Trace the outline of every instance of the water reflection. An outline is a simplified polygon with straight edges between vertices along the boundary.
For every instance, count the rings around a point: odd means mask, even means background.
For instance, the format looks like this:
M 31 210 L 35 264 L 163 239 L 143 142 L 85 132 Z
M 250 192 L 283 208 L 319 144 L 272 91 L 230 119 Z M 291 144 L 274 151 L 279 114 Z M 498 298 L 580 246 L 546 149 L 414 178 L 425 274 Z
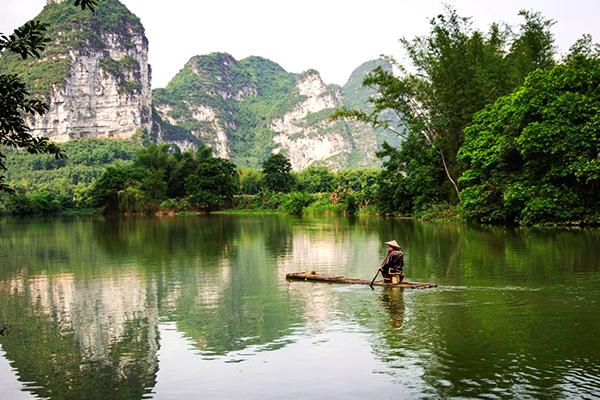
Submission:
M 392 330 L 397 330 L 401 328 L 404 321 L 405 309 L 403 294 L 404 290 L 397 288 L 383 288 L 380 299 L 383 307 L 389 315 L 389 325 Z
M 1 284 L 0 289 L 1 320 L 10 326 L 10 331 L 0 339 L 3 348 L 26 388 L 41 398 L 102 398 L 113 397 L 140 398 L 154 386 L 158 363 L 156 357 L 158 346 L 158 313 L 152 288 L 144 288 L 136 278 L 126 277 L 110 280 L 75 280 L 71 273 L 51 277 L 46 274 L 39 274 L 26 280 L 18 276 Z
M 600 272 L 600 235 L 598 231 L 523 231 L 452 225 L 433 225 L 393 219 L 293 219 L 277 216 L 215 216 L 165 219 L 124 219 L 4 220 L 0 222 L 0 322 L 10 326 L 0 343 L 24 390 L 42 398 L 89 398 L 198 397 L 176 383 L 182 380 L 197 391 L 199 375 L 203 374 L 204 393 L 210 398 L 241 395 L 229 383 L 245 373 L 246 398 L 273 398 L 293 394 L 306 398 L 325 398 L 344 392 L 348 398 L 378 397 L 378 391 L 387 389 L 401 397 L 429 396 L 434 397 L 563 397 L 592 396 L 600 390 L 600 342 L 597 336 Z M 308 270 L 370 278 L 384 253 L 383 241 L 396 238 L 406 252 L 406 273 L 410 279 L 440 283 L 439 290 L 409 291 L 285 282 L 285 272 Z M 0 398 L 4 385 L 15 376 L 0 370 Z M 296 377 L 295 385 L 283 383 L 283 371 Z M 340 384 L 345 372 L 357 381 Z

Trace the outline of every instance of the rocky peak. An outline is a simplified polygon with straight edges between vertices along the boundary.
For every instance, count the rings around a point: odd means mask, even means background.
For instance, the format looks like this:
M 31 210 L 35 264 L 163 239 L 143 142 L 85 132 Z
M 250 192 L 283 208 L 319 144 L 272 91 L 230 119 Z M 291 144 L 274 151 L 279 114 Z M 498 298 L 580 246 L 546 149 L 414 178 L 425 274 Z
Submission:
M 47 114 L 30 121 L 33 134 L 46 136 L 60 143 L 78 137 L 101 137 L 130 138 L 139 128 L 151 128 L 151 107 L 150 68 L 148 64 L 148 42 L 144 34 L 144 29 L 139 19 L 117 0 L 103 0 L 99 2 L 95 12 L 81 12 L 68 2 L 49 0 L 46 6 L 34 20 L 49 23 L 48 36 L 53 39 L 42 54 L 42 58 L 22 60 L 17 55 L 5 54 L 0 59 L 0 70 L 7 73 L 24 71 L 20 75 L 33 94 L 44 97 L 51 107 Z
M 233 159 L 238 165 L 259 166 L 271 152 L 280 152 L 289 157 L 293 170 L 300 170 L 312 165 L 327 165 L 336 169 L 352 166 L 372 166 L 378 163 L 375 154 L 382 142 L 380 133 L 368 125 L 346 121 L 331 121 L 329 117 L 335 109 L 345 104 L 346 99 L 340 86 L 326 84 L 316 70 L 308 70 L 300 74 L 289 73 L 276 63 L 262 57 L 252 56 L 238 61 L 226 53 L 213 53 L 206 55 L 193 57 L 165 88 L 155 90 L 154 103 L 157 113 L 158 140 L 179 145 L 184 148 L 201 143 L 212 147 L 216 155 Z M 349 103 L 365 105 L 371 92 L 365 92 L 361 85 L 364 75 L 380 64 L 376 61 L 364 64 L 356 70 L 343 92 L 353 99 Z M 241 89 L 246 89 L 243 95 L 235 96 Z
M 375 89 L 367 87 L 363 87 L 362 83 L 367 74 L 371 72 L 378 67 L 382 68 L 386 71 L 392 72 L 392 64 L 385 60 L 377 59 L 368 61 L 362 64 L 353 71 L 345 85 L 343 86 L 342 91 L 344 102 L 344 106 L 350 108 L 359 108 L 364 109 L 367 111 L 371 109 L 371 105 L 367 102 L 369 98 L 376 93 Z
M 298 91 L 301 95 L 309 97 L 318 96 L 323 93 L 327 90 L 327 85 L 323 81 L 319 73 L 315 70 L 309 70 L 300 75 L 298 82 L 296 86 Z
M 246 97 L 256 95 L 256 88 L 250 77 L 233 57 L 226 53 L 212 53 L 207 55 L 194 56 L 186 64 L 183 71 L 178 76 L 187 76 L 189 80 L 195 81 L 195 87 L 211 95 L 218 95 L 224 100 L 231 98 L 241 100 Z M 173 82 L 177 82 L 177 76 Z M 192 73 L 194 77 L 190 76 Z

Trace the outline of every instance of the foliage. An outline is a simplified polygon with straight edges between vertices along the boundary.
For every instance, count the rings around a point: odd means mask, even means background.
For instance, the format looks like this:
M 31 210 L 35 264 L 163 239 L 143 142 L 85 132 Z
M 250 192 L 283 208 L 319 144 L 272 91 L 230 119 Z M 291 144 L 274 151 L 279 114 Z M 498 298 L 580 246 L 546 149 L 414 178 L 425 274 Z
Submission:
M 58 158 L 64 157 L 59 148 L 46 138 L 33 137 L 30 133 L 30 129 L 26 123 L 26 118 L 44 114 L 49 107 L 41 101 L 30 98 L 25 85 L 20 78 L 13 74 L 1 74 L 0 79 L 0 145 L 16 148 L 24 149 L 33 154 L 40 153 L 49 153 Z M 31 56 L 39 57 L 49 40 L 45 36 L 47 24 L 37 21 L 32 21 L 27 23 L 22 27 L 15 30 L 10 36 L 0 35 L 0 52 L 3 56 L 0 60 L 4 59 L 7 53 L 24 60 Z M 14 191 L 4 183 L 4 175 L 0 175 L 0 191 Z M 5 155 L 0 152 L 0 171 L 6 170 Z
M 426 144 L 421 136 L 410 133 L 400 150 L 385 144 L 379 155 L 385 158 L 383 169 L 378 178 L 378 190 L 375 196 L 378 209 L 385 214 L 393 214 L 410 215 L 417 214 L 430 205 L 443 201 L 447 192 L 443 188 L 448 184 L 442 167 L 436 162 L 438 155 Z
M 199 208 L 209 210 L 213 210 L 226 205 L 232 205 L 233 195 L 238 192 L 239 184 L 239 177 L 237 173 L 235 165 L 229 161 L 221 158 L 216 158 L 206 151 L 198 150 L 198 164 L 196 168 L 185 180 L 185 189 L 189 197 L 191 205 L 195 208 Z
M 301 192 L 293 192 L 288 194 L 286 198 L 283 202 L 281 206 L 282 210 L 291 215 L 301 216 L 304 208 L 311 204 L 314 199 L 309 193 Z
M 66 179 L 70 184 L 75 185 L 79 183 L 89 183 L 95 178 L 101 175 L 107 166 L 122 162 L 131 161 L 142 147 L 140 142 L 119 140 L 89 139 L 78 139 L 60 145 L 67 158 L 59 159 L 47 154 L 32 154 L 8 148 L 3 148 L 2 152 L 6 153 L 7 179 L 10 184 L 17 187 L 25 187 L 33 189 L 49 184 L 58 179 Z
M 61 145 L 62 150 L 68 158 L 57 159 L 47 154 L 30 154 L 8 148 L 1 149 L 6 154 L 7 176 L 7 181 L 16 191 L 20 198 L 14 201 L 8 196 L 0 199 L 0 207 L 5 213 L 20 214 L 39 214 L 61 212 L 70 207 L 85 208 L 92 207 L 94 203 L 90 193 L 92 182 L 98 177 L 102 175 L 107 167 L 119 165 L 131 161 L 136 153 L 142 147 L 139 143 L 124 141 L 89 139 L 80 139 Z M 48 196 L 58 200 L 59 210 L 50 210 L 42 206 L 18 206 L 26 200 L 31 203 Z
M 40 101 L 29 98 L 29 93 L 26 91 L 25 86 L 15 75 L 0 75 L 0 145 L 14 148 L 23 149 L 32 154 L 45 153 L 53 154 L 56 158 L 65 157 L 59 147 L 52 143 L 46 137 L 35 137 L 30 134 L 30 128 L 26 125 L 25 116 L 40 115 L 47 111 L 47 105 Z M 12 191 L 4 182 L 4 176 L 0 175 L 0 191 Z M 6 170 L 5 155 L 0 152 L 0 171 Z
M 600 210 L 598 200 L 600 196 L 600 148 L 598 135 L 600 131 L 600 59 L 579 54 L 568 58 L 566 62 L 547 70 L 537 70 L 527 78 L 524 85 L 510 95 L 501 98 L 476 116 L 474 123 L 465 130 L 466 139 L 459 158 L 470 166 L 459 179 L 464 187 L 462 209 L 467 218 L 483 222 L 516 222 L 524 224 L 567 222 L 600 223 Z
M 130 55 L 126 55 L 118 61 L 108 56 L 105 57 L 100 60 L 100 67 L 114 78 L 117 82 L 119 90 L 130 94 L 137 93 L 141 90 L 141 85 L 138 79 L 127 79 L 130 77 L 140 77 L 140 66 L 138 61 Z
M 332 192 L 335 188 L 335 176 L 329 169 L 325 167 L 312 166 L 296 174 L 297 190 L 304 191 L 311 193 Z
M 272 154 L 262 163 L 262 171 L 265 189 L 276 192 L 281 192 L 286 193 L 291 191 L 294 185 L 294 178 L 291 172 L 291 163 L 283 154 Z
M 18 215 L 27 215 L 38 214 L 49 215 L 59 213 L 62 209 L 63 206 L 60 199 L 55 193 L 48 191 L 43 191 L 29 194 L 23 193 L 17 193 L 13 195 L 5 196 L 5 201 L 2 203 L 6 213 Z
M 133 163 L 109 168 L 94 184 L 91 195 L 95 206 L 102 207 L 106 213 L 154 213 L 162 207 L 169 209 L 194 209 L 211 210 L 231 204 L 234 196 L 239 189 L 239 178 L 234 164 L 227 160 L 213 157 L 211 149 L 201 146 L 195 153 L 190 151 L 183 153 L 177 152 L 171 153 L 169 145 L 150 145 L 137 153 Z
M 336 191 L 344 191 L 364 192 L 366 197 L 370 197 L 376 193 L 377 186 L 376 182 L 380 172 L 380 169 L 370 168 L 351 168 L 338 171 L 335 174 L 335 183 Z
M 298 182 L 291 193 L 287 193 L 270 191 L 266 186 L 261 186 L 257 195 L 251 195 L 247 194 L 237 197 L 234 205 L 237 209 L 246 210 L 276 210 L 295 215 L 310 214 L 351 214 L 359 212 L 359 209 L 372 209 L 372 205 L 375 200 L 374 196 L 377 191 L 377 178 L 380 170 L 372 169 L 349 169 L 333 172 L 323 167 L 310 167 L 296 175 Z
M 258 194 L 261 189 L 261 185 L 263 178 L 261 172 L 251 168 L 245 167 L 239 168 L 240 184 L 240 192 L 243 194 L 248 194 L 253 195 Z
M 396 76 L 392 71 L 379 67 L 366 76 L 363 85 L 377 89 L 377 95 L 370 98 L 371 112 L 354 109 L 339 109 L 333 117 L 369 122 L 375 126 L 396 130 L 388 118 L 382 118 L 385 112 L 392 112 L 404 122 L 411 134 L 401 130 L 397 133 L 407 141 L 400 150 L 393 150 L 388 146 L 381 152 L 386 170 L 382 175 L 379 199 L 380 208 L 388 212 L 409 213 L 426 203 L 440 200 L 455 202 L 459 200 L 459 189 L 455 179 L 464 168 L 455 158 L 463 140 L 463 130 L 472 120 L 472 115 L 522 82 L 528 72 L 536 68 L 552 65 L 553 39 L 549 29 L 553 22 L 545 19 L 538 13 L 521 12 L 524 22 L 516 35 L 512 35 L 508 27 L 503 28 L 498 24 L 492 24 L 487 34 L 472 29 L 470 20 L 459 16 L 454 10 L 448 9 L 445 13 L 432 19 L 430 34 L 401 42 L 412 63 L 412 72 L 396 63 L 402 75 Z

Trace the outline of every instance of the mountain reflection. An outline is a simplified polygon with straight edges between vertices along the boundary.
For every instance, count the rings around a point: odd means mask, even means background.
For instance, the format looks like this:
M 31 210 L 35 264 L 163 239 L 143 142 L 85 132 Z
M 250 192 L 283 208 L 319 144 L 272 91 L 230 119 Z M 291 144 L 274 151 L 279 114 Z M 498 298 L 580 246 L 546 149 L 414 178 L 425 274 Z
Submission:
M 596 231 L 554 232 L 523 232 L 376 218 L 291 219 L 279 216 L 211 216 L 167 219 L 136 218 L 124 219 L 0 220 L 0 323 L 7 326 L 0 338 L 0 345 L 25 390 L 43 399 L 118 398 L 136 399 L 153 396 L 161 366 L 159 347 L 173 345 L 160 336 L 166 325 L 177 331 L 176 337 L 186 341 L 180 351 L 195 353 L 190 365 L 200 368 L 198 363 L 246 361 L 260 353 L 263 357 L 285 347 L 301 361 L 304 350 L 339 351 L 336 357 L 317 359 L 327 368 L 344 368 L 356 351 L 374 368 L 361 377 L 380 386 L 384 375 L 402 396 L 476 397 L 489 392 L 499 397 L 573 397 L 590 395 L 600 388 L 600 352 L 596 335 L 600 325 L 592 310 L 598 302 L 600 236 Z M 286 272 L 316 270 L 326 273 L 371 278 L 384 254 L 383 241 L 397 239 L 407 253 L 405 271 L 410 279 L 440 283 L 440 289 L 421 291 L 285 282 Z M 348 334 L 361 349 L 345 348 L 336 338 Z M 317 379 L 327 377 L 327 371 L 297 371 Z M 328 350 L 328 341 L 335 342 L 337 347 Z
M 3 348 L 13 367 L 17 369 L 20 379 L 30 391 L 43 398 L 103 398 L 118 397 L 140 398 L 154 386 L 158 364 L 156 353 L 159 345 L 158 336 L 158 312 L 155 293 L 157 289 L 131 276 L 127 276 L 104 279 L 75 279 L 73 274 L 50 275 L 42 274 L 27 278 L 16 276 L 0 285 L 0 317 L 9 327 L 10 331 L 0 339 Z

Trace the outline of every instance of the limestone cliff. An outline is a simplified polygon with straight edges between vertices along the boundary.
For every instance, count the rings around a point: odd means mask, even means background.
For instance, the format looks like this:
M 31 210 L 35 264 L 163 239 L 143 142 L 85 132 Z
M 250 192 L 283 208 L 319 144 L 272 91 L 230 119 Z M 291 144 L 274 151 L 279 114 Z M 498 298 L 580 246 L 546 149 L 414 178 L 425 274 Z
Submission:
M 289 73 L 272 61 L 259 57 L 249 57 L 239 61 L 224 52 L 193 57 L 165 88 L 154 90 L 155 122 L 154 134 L 158 142 L 174 143 L 184 148 L 204 144 L 211 146 L 216 155 L 232 159 L 240 165 L 258 166 L 271 152 L 281 152 L 290 158 L 293 169 L 300 170 L 312 165 L 326 165 L 335 169 L 353 166 L 373 166 L 378 164 L 375 154 L 384 140 L 395 141 L 389 135 L 364 124 L 344 121 L 331 121 L 329 117 L 335 109 L 344 105 L 366 109 L 368 97 L 372 94 L 360 85 L 365 74 L 377 66 L 392 67 L 380 60 L 364 64 L 356 71 L 344 87 L 325 84 L 316 70 L 309 70 L 301 74 Z
M 47 0 L 48 4 L 35 19 L 49 24 L 48 37 L 52 40 L 42 54 L 42 59 L 29 59 L 24 61 L 14 54 L 7 53 L 0 58 L 0 73 L 18 73 L 29 86 L 33 94 L 44 97 L 51 107 L 48 113 L 29 122 L 34 134 L 46 136 L 57 142 L 62 142 L 79 137 L 131 138 L 139 128 L 151 129 L 151 105 L 150 68 L 148 64 L 148 42 L 144 34 L 144 29 L 139 19 L 117 0 L 101 0 L 95 13 L 84 11 L 60 0 Z
M 40 59 L 21 60 L 16 54 L 7 53 L 0 56 L 0 73 L 17 73 L 28 85 L 34 95 L 44 97 L 51 107 L 48 113 L 29 121 L 34 134 L 46 136 L 57 142 L 64 142 L 78 137 L 128 139 L 139 133 L 157 142 L 176 144 L 182 149 L 194 148 L 202 144 L 212 147 L 216 156 L 232 159 L 237 165 L 258 167 L 271 153 L 280 152 L 288 155 L 295 171 L 314 165 L 325 165 L 335 168 L 376 166 L 380 161 L 374 156 L 384 140 L 397 144 L 399 140 L 388 133 L 363 124 L 345 121 L 331 121 L 329 117 L 337 107 L 344 106 L 369 110 L 368 97 L 375 93 L 361 86 L 363 76 L 377 66 L 392 68 L 384 61 L 371 61 L 360 66 L 343 87 L 325 84 L 317 71 L 311 70 L 298 74 L 287 72 L 278 64 L 265 58 L 252 56 L 238 61 L 225 52 L 192 57 L 164 89 L 150 90 L 151 71 L 148 62 L 148 44 L 141 21 L 117 0 L 102 0 L 94 13 L 82 10 L 63 0 L 47 0 L 47 5 L 35 19 L 49 24 L 48 37 L 52 40 Z
M 334 85 L 329 86 L 325 85 L 317 71 L 310 70 L 298 77 L 295 90 L 300 97 L 299 101 L 283 114 L 281 118 L 274 119 L 271 123 L 271 128 L 275 133 L 273 140 L 276 146 L 273 151 L 285 153 L 289 157 L 293 170 L 300 170 L 314 164 L 327 165 L 335 169 L 348 166 L 348 161 L 347 157 L 353 149 L 353 144 L 348 134 L 347 124 L 340 121 L 330 121 L 327 116 L 341 105 L 341 89 Z
M 230 132 L 238 127 L 237 116 L 240 102 L 246 97 L 257 95 L 256 86 L 248 72 L 244 70 L 234 58 L 224 53 L 214 53 L 207 56 L 197 56 L 192 58 L 164 89 L 158 89 L 154 91 L 156 118 L 155 134 L 157 141 L 177 144 L 184 148 L 201 143 L 211 146 L 218 157 L 231 158 Z M 184 132 L 180 132 L 176 127 L 183 128 Z

